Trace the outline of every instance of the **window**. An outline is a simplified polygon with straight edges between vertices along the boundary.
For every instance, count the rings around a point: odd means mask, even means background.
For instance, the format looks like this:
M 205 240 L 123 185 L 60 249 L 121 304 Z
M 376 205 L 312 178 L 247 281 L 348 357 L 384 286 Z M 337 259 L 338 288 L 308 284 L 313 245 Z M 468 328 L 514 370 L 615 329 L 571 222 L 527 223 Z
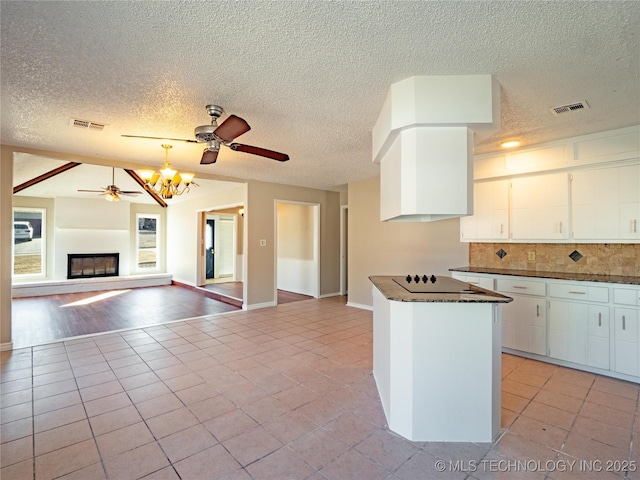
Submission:
M 46 229 L 45 218 L 45 210 L 32 208 L 13 208 L 13 269 L 12 269 L 14 277 L 23 276 L 45 276 L 45 254 L 46 249 L 45 236 Z
M 137 221 L 136 248 L 137 268 L 140 270 L 150 270 L 159 268 L 159 234 L 160 220 L 159 215 L 141 214 L 137 214 Z

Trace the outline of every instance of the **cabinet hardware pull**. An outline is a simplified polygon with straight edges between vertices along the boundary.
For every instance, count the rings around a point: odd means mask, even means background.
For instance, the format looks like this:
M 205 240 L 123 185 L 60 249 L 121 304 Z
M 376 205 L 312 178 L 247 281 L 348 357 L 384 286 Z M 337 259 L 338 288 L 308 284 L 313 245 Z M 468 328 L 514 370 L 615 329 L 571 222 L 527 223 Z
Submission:
M 600 311 L 598 314 L 598 326 L 600 327 L 602 324 L 602 314 Z
M 562 222 L 559 222 L 559 233 L 562 233 L 563 229 L 563 227 Z
M 569 291 L 570 294 L 582 294 L 582 295 L 586 294 L 586 292 L 578 291 Z
M 520 289 L 527 289 L 527 287 L 521 286 L 515 286 L 514 284 L 513 288 Z
M 637 219 L 633 219 L 632 224 L 633 224 L 632 233 L 637 233 Z
M 503 225 L 501 222 L 500 227 L 500 234 L 503 234 Z
M 536 305 L 536 316 L 539 317 L 540 317 L 540 306 L 538 305 Z
M 622 329 L 625 330 L 626 330 L 626 319 L 624 314 L 622 317 Z

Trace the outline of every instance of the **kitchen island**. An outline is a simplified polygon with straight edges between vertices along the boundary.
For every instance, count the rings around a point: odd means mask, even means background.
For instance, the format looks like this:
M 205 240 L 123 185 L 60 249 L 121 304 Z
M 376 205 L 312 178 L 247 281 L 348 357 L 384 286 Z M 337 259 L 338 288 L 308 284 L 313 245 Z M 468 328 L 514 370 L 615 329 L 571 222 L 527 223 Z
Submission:
M 447 285 L 448 292 L 434 292 L 437 281 L 421 280 L 417 277 L 404 284 L 403 277 L 372 276 L 374 320 L 373 371 L 389 429 L 412 441 L 438 441 L 491 442 L 500 431 L 501 359 L 501 339 L 500 304 L 512 301 L 508 297 L 446 277 L 439 279 L 441 285 Z M 409 289 L 428 291 L 416 293 Z

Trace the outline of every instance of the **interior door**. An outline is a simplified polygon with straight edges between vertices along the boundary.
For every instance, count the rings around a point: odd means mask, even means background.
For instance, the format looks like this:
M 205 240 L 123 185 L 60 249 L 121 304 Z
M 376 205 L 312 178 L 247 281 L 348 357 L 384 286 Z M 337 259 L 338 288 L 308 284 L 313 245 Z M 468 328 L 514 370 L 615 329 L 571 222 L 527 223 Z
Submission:
M 206 219 L 205 236 L 205 241 L 206 263 L 206 279 L 214 278 L 214 274 L 215 252 L 214 248 L 215 242 L 215 219 Z

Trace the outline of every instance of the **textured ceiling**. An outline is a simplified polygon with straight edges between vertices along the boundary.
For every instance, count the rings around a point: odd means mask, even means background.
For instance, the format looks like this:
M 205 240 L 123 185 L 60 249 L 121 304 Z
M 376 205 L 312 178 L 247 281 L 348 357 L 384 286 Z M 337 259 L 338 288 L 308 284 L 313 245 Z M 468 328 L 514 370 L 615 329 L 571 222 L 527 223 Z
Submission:
M 376 176 L 380 168 L 371 162 L 371 131 L 390 84 L 414 75 L 493 74 L 501 85 L 502 129 L 488 138 L 476 139 L 476 153 L 496 151 L 503 139 L 515 137 L 528 144 L 640 124 L 640 1 L 581 1 L 401 1 L 277 1 L 63 2 L 1 1 L 1 125 L 0 140 L 6 144 L 95 157 L 104 162 L 159 165 L 164 157 L 159 141 L 122 138 L 122 134 L 193 138 L 193 128 L 210 122 L 204 105 L 219 104 L 227 111 L 246 119 L 253 128 L 236 141 L 288 153 L 292 161 L 283 163 L 222 149 L 216 165 L 199 166 L 203 144 L 174 143 L 170 158 L 173 166 L 203 174 L 220 175 L 337 190 L 349 182 Z M 547 108 L 586 99 L 591 109 L 555 118 Z M 102 133 L 69 126 L 71 117 L 108 124 Z

